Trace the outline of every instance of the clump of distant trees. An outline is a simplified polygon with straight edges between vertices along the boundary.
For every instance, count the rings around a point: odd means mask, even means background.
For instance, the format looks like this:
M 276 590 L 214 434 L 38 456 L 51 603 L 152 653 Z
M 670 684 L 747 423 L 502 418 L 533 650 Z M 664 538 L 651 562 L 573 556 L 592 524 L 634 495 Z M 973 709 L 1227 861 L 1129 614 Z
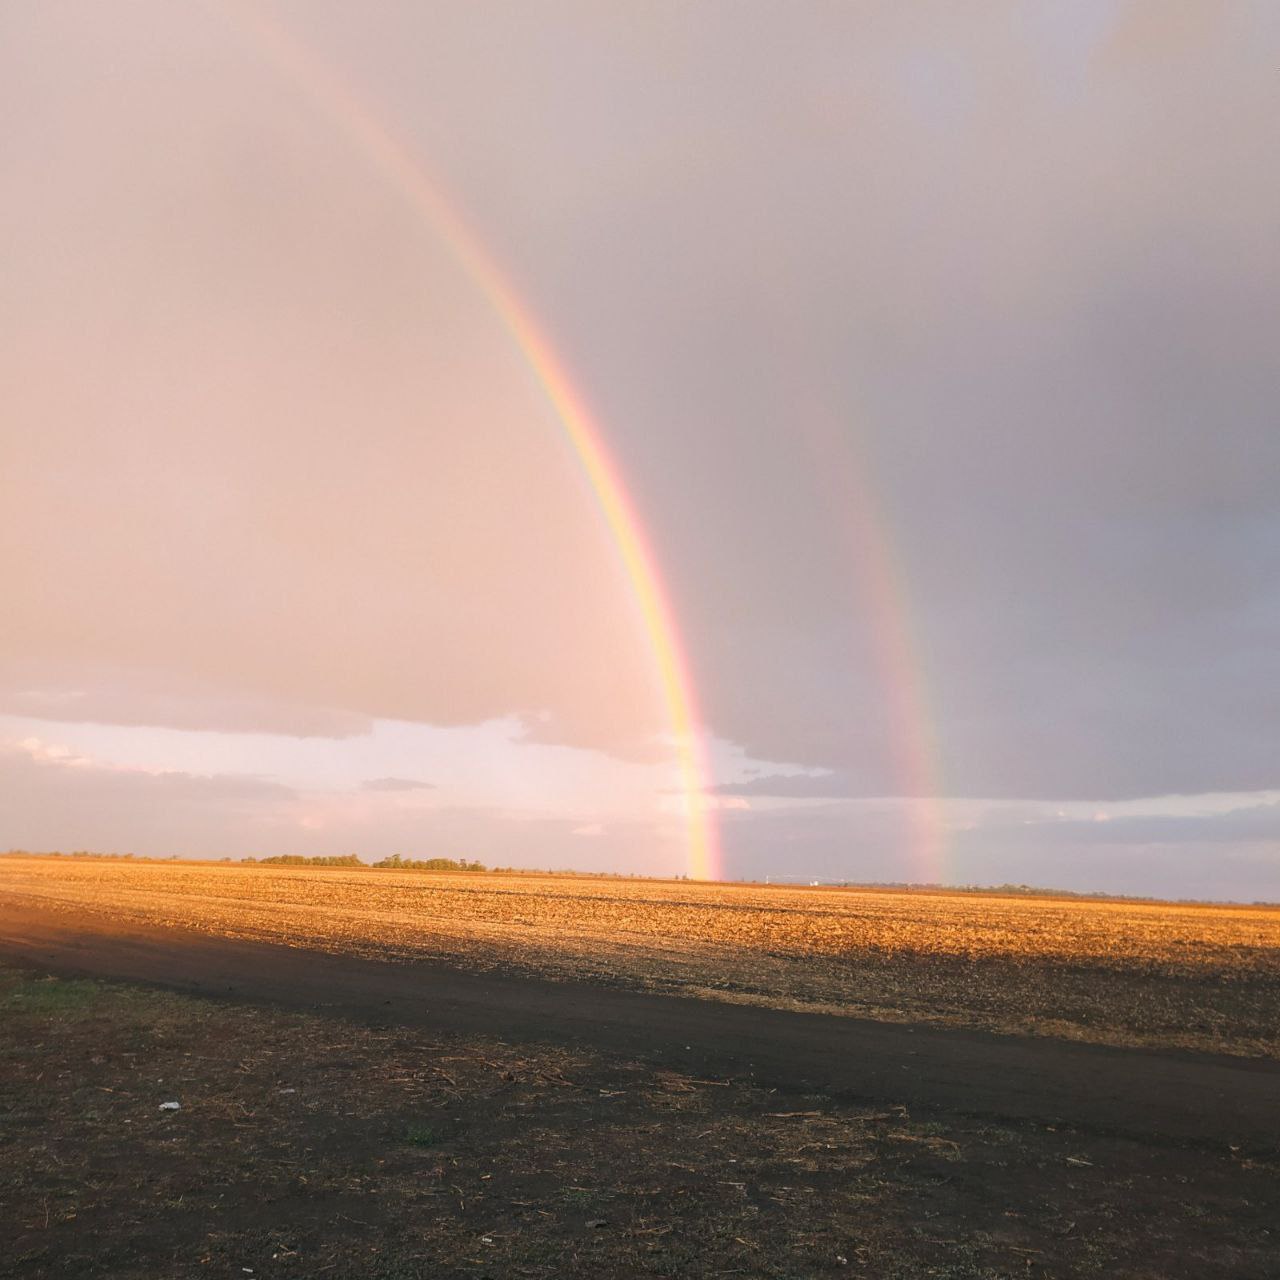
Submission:
M 372 869 L 371 865 L 355 854 L 327 856 L 323 855 L 309 856 L 293 854 L 267 856 L 247 856 L 238 860 L 241 865 Z M 481 873 L 490 869 L 478 860 L 444 858 L 414 859 L 396 854 L 372 864 L 372 868 L 423 871 Z M 24 850 L 12 849 L 0 852 L 0 857 L 25 857 L 102 860 L 124 860 L 141 862 L 178 861 L 178 854 L 164 859 L 140 856 L 130 853 L 102 853 L 87 851 L 60 852 L 54 851 L 32 853 Z M 518 873 L 515 868 L 494 868 L 496 872 Z M 224 864 L 236 861 L 228 856 L 218 860 Z
M 12 849 L 0 854 L 4 857 L 27 858 L 64 858 L 98 860 L 177 861 L 179 855 L 169 855 L 166 859 L 152 858 L 136 858 L 133 852 L 120 853 L 110 852 L 103 853 L 85 850 L 64 852 L 60 851 L 31 851 Z
M 256 863 L 261 865 L 310 866 L 333 867 L 361 867 L 366 866 L 356 854 L 332 856 L 278 855 L 261 858 L 248 857 L 242 860 L 247 863 Z
M 482 863 L 464 858 L 454 859 L 441 857 L 426 859 L 411 859 L 397 854 L 386 857 L 372 864 L 372 869 L 386 869 L 445 872 L 484 872 L 488 869 Z M 355 854 L 340 856 L 322 856 L 278 855 L 260 858 L 247 857 L 242 862 L 260 865 L 354 868 L 368 869 L 370 865 L 364 862 Z
M 376 869 L 390 869 L 428 871 L 485 872 L 487 867 L 478 861 L 470 861 L 464 858 L 457 859 L 441 858 L 419 859 L 409 859 L 396 855 L 392 855 L 372 864 Z

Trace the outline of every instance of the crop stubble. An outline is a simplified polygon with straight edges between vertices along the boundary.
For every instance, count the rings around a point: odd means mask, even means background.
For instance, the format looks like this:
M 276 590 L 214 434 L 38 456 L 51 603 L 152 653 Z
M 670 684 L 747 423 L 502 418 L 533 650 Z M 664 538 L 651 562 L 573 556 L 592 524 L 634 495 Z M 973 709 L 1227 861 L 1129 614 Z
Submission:
M 1127 1044 L 1152 1045 L 1280 1057 L 1280 909 L 846 889 L 811 889 L 635 880 L 264 867 L 229 864 L 138 863 L 0 858 L 0 892 L 71 911 L 93 911 L 117 918 L 395 960 L 442 959 L 470 967 L 506 967 L 562 979 L 577 979 L 896 1021 L 918 1021 Z

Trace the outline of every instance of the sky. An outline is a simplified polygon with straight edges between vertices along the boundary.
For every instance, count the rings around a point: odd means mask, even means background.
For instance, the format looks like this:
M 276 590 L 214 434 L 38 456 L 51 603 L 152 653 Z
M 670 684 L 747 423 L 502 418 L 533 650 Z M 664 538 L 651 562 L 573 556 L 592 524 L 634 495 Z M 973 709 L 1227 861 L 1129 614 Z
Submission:
M 1280 9 L 1267 0 L 932 3 L 496 3 L 0 0 L 0 847 L 211 857 L 295 853 L 471 857 L 492 864 L 688 874 L 699 823 L 719 841 L 709 870 L 724 877 L 1023 884 L 1177 897 L 1280 899 L 1280 168 Z M 616 483 L 611 495 L 593 479 L 547 374 L 552 360 Z

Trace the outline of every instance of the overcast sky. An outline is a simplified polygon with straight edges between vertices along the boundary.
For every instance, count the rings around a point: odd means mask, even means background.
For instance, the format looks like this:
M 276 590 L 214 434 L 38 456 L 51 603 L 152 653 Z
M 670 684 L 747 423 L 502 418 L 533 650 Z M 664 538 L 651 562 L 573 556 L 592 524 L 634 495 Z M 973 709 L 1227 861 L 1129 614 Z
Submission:
M 459 214 L 558 354 L 613 454 L 666 586 L 710 745 L 726 875 L 1030 883 L 1178 896 L 1280 898 L 1280 173 L 1280 7 L 1271 2 L 703 3 L 89 3 L 0 1 L 0 575 L 0 847 L 115 849 L 151 854 L 388 853 L 667 873 L 685 869 L 686 812 L 652 653 L 620 558 L 550 403 L 472 272 L 295 63 L 335 78 Z M 262 39 L 258 14 L 277 24 L 283 45 Z

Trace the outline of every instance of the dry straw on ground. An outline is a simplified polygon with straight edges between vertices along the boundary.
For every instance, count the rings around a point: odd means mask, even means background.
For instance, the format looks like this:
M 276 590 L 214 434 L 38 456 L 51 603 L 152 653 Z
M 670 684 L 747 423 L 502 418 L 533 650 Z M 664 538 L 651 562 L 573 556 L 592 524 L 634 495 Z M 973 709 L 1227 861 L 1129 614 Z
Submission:
M 470 966 L 506 966 L 559 978 L 607 981 L 735 1001 L 808 1008 L 889 1020 L 912 1020 L 1095 1040 L 1280 1056 L 1280 909 L 863 890 L 824 890 L 696 883 L 167 863 L 158 864 L 0 858 L 0 892 L 71 911 L 92 910 L 126 921 L 179 925 L 219 934 L 402 960 L 436 958 Z

